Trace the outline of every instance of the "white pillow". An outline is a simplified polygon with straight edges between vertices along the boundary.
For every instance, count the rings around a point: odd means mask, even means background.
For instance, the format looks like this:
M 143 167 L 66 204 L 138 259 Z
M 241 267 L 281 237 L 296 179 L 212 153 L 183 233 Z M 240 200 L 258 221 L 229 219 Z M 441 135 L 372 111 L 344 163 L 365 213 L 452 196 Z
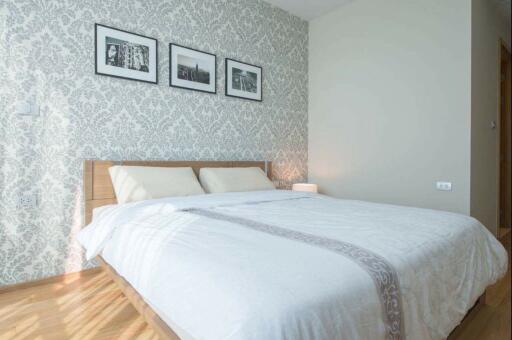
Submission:
M 244 191 L 274 190 L 275 186 L 273 184 L 268 178 L 263 170 L 257 167 L 246 167 L 242 168 L 201 168 L 200 171 L 199 178 L 202 186 L 207 193 L 239 192 Z
M 167 197 L 178 196 L 185 196 L 190 195 L 205 194 L 191 167 L 155 167 L 133 166 L 112 166 L 109 170 L 117 200 L 119 204 L 137 201 Z

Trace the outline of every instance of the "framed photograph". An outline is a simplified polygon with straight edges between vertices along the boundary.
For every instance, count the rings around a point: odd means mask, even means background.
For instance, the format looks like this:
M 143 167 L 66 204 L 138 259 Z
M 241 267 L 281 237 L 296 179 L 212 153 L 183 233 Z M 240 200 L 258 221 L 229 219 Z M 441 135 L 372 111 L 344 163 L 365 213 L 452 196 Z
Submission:
M 158 82 L 158 42 L 156 39 L 110 27 L 99 24 L 95 24 L 95 70 L 96 74 L 157 84 Z
M 170 86 L 204 92 L 216 94 L 216 55 L 209 53 L 189 48 L 175 44 L 169 44 L 169 50 Z
M 225 60 L 225 92 L 226 96 L 236 97 L 241 98 L 258 101 L 262 101 L 262 69 L 261 67 L 241 62 L 227 58 Z

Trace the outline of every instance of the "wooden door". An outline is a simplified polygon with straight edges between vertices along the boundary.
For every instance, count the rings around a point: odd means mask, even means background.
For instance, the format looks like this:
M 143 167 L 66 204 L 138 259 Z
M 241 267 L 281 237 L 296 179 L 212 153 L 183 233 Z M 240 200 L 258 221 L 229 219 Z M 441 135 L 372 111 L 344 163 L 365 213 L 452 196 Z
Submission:
M 500 76 L 500 142 L 499 140 L 500 153 L 499 172 L 500 170 L 499 183 L 499 190 L 500 194 L 499 201 L 500 206 L 499 215 L 499 228 L 511 228 L 512 224 L 512 133 L 511 97 L 511 55 L 502 44 L 501 49 Z

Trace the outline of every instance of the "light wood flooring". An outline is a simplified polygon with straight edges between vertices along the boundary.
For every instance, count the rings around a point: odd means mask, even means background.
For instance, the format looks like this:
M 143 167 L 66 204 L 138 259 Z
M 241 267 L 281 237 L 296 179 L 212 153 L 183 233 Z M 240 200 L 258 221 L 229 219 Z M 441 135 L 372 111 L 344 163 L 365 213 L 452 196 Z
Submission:
M 56 282 L 0 293 L 0 339 L 33 340 L 74 339 L 86 340 L 91 339 L 158 339 L 157 335 L 149 327 L 106 273 L 99 270 L 84 271 L 82 275 L 67 276 L 63 282 Z
M 48 280 L 36 285 L 25 285 L 15 290 L 0 289 L 0 339 L 35 339 L 47 340 L 58 339 L 159 339 L 156 335 L 138 314 L 114 283 L 100 270 L 91 270 L 65 276 L 58 282 Z M 510 268 L 507 276 L 487 291 L 487 304 L 474 317 L 465 329 L 454 340 L 511 340 L 511 283 Z M 502 240 L 509 251 L 510 259 L 511 232 Z

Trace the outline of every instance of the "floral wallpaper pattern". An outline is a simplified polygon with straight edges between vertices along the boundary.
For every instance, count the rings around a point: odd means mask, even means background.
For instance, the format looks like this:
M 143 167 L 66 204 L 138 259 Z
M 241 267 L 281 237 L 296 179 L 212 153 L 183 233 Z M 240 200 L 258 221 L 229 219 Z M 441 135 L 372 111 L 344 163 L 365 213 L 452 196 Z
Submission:
M 81 0 L 3 0 L 0 4 L 0 286 L 78 270 L 95 264 L 84 262 L 82 251 L 74 237 L 83 225 L 82 163 L 84 159 L 274 160 L 274 176 L 285 183 L 307 179 L 307 62 L 308 26 L 306 22 L 260 0 Z M 156 38 L 159 42 L 159 85 L 94 75 L 94 23 L 100 23 Z M 217 54 L 217 95 L 208 94 L 168 87 L 168 46 L 172 42 Z M 263 66 L 263 103 L 224 96 L 224 57 Z M 34 99 L 40 107 L 40 115 L 36 117 L 16 115 L 16 104 Z M 37 195 L 37 208 L 23 208 L 17 205 L 19 195 L 25 192 Z

